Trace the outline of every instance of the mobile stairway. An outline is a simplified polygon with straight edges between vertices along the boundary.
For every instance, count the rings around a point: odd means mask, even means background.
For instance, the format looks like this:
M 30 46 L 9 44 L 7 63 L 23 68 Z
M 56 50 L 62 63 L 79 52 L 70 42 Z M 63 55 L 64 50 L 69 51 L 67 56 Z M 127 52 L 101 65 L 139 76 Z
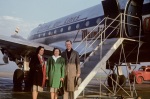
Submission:
M 125 42 L 129 42 L 127 43 L 134 42 L 139 42 L 137 41 L 132 39 L 124 38 L 122 36 L 123 30 L 122 25 L 124 24 L 122 20 L 118 20 L 119 17 L 124 16 L 121 12 L 115 19 L 107 18 L 105 18 L 89 33 L 81 42 L 75 49 L 77 49 L 81 44 L 86 42 L 87 43 L 85 47 L 81 50 L 80 54 L 80 58 L 86 56 L 86 52 L 92 45 L 97 44 L 97 45 L 94 50 L 92 50 L 90 54 L 86 57 L 84 61 L 81 65 L 81 73 L 80 77 L 82 78 L 82 83 L 79 85 L 78 90 L 75 91 L 75 99 L 78 97 L 88 84 L 93 78 L 101 68 L 106 68 L 106 63 L 114 52 Z M 92 32 L 96 28 L 102 23 L 108 19 L 111 20 L 112 20 L 112 22 L 104 28 L 103 32 L 96 33 L 98 34 L 96 36 L 89 40 L 88 37 Z M 118 29 L 120 37 L 114 38 L 109 38 L 112 32 L 113 33 L 116 29 Z M 113 29 L 107 36 L 105 33 L 106 31 L 109 27 L 113 27 Z M 112 24 L 117 21 L 118 23 L 115 28 L 112 25 Z M 133 96 L 128 93 L 127 94 L 131 97 Z M 96 43 L 98 40 L 99 44 Z M 123 91 L 124 89 L 120 86 Z M 140 27 L 141 29 L 141 26 L 137 26 Z M 140 47 L 140 44 L 139 45 Z

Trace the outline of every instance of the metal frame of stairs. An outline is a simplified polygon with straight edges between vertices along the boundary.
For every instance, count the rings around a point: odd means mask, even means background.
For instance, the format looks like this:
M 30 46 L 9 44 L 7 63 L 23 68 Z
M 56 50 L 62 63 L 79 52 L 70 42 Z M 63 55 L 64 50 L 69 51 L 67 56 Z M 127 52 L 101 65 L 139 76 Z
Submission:
M 91 80 L 101 68 L 102 66 L 103 68 L 106 64 L 106 62 L 110 57 L 116 50 L 125 40 L 134 41 L 136 41 L 135 40 L 124 38 L 122 38 L 123 24 L 127 24 L 129 23 L 124 23 L 123 18 L 123 16 L 127 16 L 125 14 L 121 13 L 114 19 L 109 18 L 105 18 L 96 26 L 95 27 L 80 43 L 75 49 L 76 49 L 81 45 L 86 42 L 86 46 L 79 52 L 80 54 L 80 58 L 84 56 L 86 56 L 87 51 L 92 45 L 97 44 L 94 42 L 100 42 L 85 60 L 81 66 L 81 77 L 83 80 L 81 84 L 79 86 L 78 90 L 75 91 L 75 96 L 74 98 L 76 99 L 79 95 L 81 93 Z M 106 27 L 103 32 L 100 33 L 100 32 L 95 35 L 96 36 L 89 40 L 88 41 L 88 37 L 103 21 L 107 21 L 108 20 L 112 20 L 112 22 L 107 26 Z M 120 29 L 120 38 L 118 38 L 108 39 L 112 32 L 113 33 L 116 29 Z M 120 22 L 116 25 L 117 26 L 112 28 L 114 28 L 109 35 L 108 34 L 106 38 L 105 36 L 105 32 L 115 21 Z M 141 31 L 141 27 L 142 26 L 136 26 L 139 27 L 140 28 L 139 31 L 139 35 Z M 134 24 L 130 24 L 128 25 L 133 25 L 135 26 Z M 138 17 L 130 16 L 136 18 Z M 140 20 L 139 18 L 139 22 L 141 22 Z M 117 19 L 120 18 L 120 20 Z M 130 94 L 129 96 L 131 96 Z

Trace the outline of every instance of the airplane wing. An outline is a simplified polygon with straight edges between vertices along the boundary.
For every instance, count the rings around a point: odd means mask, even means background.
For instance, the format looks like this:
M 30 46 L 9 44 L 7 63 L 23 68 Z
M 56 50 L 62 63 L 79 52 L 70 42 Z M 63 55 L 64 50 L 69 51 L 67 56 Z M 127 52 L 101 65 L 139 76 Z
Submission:
M 0 66 L 6 65 L 7 64 L 1 63 L 0 62 Z
M 0 35 L 0 49 L 4 55 L 3 59 L 6 64 L 7 62 L 6 57 L 9 57 L 10 62 L 11 61 L 15 61 L 16 59 L 21 60 L 22 57 L 28 56 L 33 54 L 38 46 L 43 46 L 45 50 L 45 55 L 46 57 L 50 55 L 51 55 L 53 49 L 54 48 L 43 44 L 42 44 L 30 41 L 22 39 L 15 38 L 11 37 L 7 37 L 7 36 Z

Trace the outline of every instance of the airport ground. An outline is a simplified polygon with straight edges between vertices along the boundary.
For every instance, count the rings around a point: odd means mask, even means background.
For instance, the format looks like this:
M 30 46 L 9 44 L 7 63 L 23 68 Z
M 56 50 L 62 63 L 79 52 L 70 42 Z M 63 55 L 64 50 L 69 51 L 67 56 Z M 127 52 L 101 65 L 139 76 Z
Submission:
M 32 99 L 32 95 L 31 92 L 16 92 L 12 91 L 13 89 L 12 74 L 4 73 L 1 72 L 0 75 L 0 99 Z M 84 98 L 83 97 L 83 93 L 81 93 L 80 97 L 78 99 L 116 99 L 116 97 L 112 97 L 112 93 L 111 95 L 102 84 L 101 88 L 102 92 L 101 91 L 102 98 L 99 98 L 100 94 L 100 82 L 98 76 L 94 77 L 94 78 L 85 89 L 84 94 Z M 142 84 L 136 84 L 136 90 L 139 97 L 140 95 L 142 99 L 150 99 L 150 82 L 145 82 Z M 50 92 L 46 91 L 46 88 L 44 89 L 45 91 L 41 93 L 39 93 L 39 95 L 38 99 L 50 99 L 49 93 Z M 117 96 L 124 95 L 122 96 L 127 96 L 127 95 L 124 91 L 120 90 L 118 93 L 119 95 Z M 127 86 L 123 88 L 129 93 L 130 93 L 130 88 L 127 83 Z M 104 79 L 106 78 L 102 77 L 102 82 L 106 81 Z M 59 97 L 60 99 L 62 98 L 60 97 Z M 107 86 L 107 81 L 106 84 Z M 119 99 L 121 99 L 120 97 Z M 6 74 L 8 75 L 5 75 Z

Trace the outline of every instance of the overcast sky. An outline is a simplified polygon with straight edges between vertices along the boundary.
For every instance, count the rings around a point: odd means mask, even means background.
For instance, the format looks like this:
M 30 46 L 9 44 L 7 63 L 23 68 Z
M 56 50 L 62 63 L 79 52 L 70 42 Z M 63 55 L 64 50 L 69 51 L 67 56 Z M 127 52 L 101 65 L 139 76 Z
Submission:
M 87 8 L 98 4 L 101 3 L 101 0 L 0 0 L 0 35 L 4 35 L 9 36 L 14 33 L 14 32 L 17 26 L 18 28 L 19 26 L 20 32 L 19 34 L 24 37 L 27 38 L 27 37 L 31 30 L 37 26 L 42 23 L 48 22 L 61 17 L 68 15 L 73 13 Z
M 0 0 L 0 35 L 2 35 L 9 36 L 13 34 L 17 26 L 18 28 L 19 26 L 20 30 L 19 35 L 23 36 L 26 39 L 31 30 L 39 25 L 39 24 L 51 21 L 62 17 L 79 11 L 90 7 L 101 3 L 101 0 Z M 4 66 L 0 66 L 0 72 L 5 71 L 3 72 L 13 71 L 17 68 L 16 64 L 14 62 L 10 62 L 9 64 Z M 2 55 L 0 52 L 0 63 L 3 63 L 2 59 Z

